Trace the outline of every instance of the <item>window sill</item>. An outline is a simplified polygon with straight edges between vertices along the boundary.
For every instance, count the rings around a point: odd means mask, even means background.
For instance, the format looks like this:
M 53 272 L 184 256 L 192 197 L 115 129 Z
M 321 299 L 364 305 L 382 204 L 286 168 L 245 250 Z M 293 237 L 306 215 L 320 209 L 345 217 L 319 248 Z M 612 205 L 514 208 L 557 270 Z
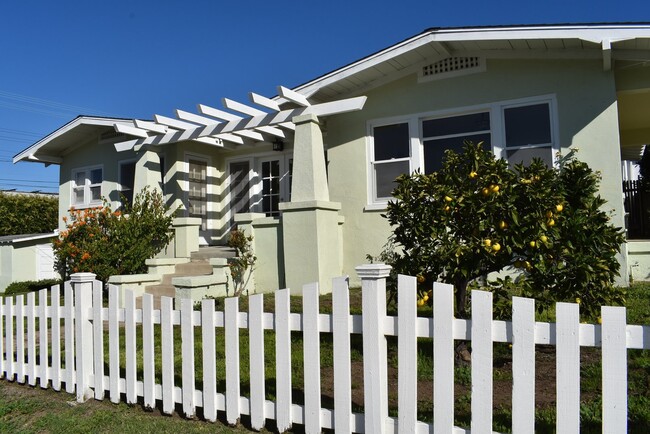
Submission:
M 364 211 L 385 211 L 387 208 L 387 202 L 381 202 L 377 203 L 374 203 L 368 204 L 364 207 Z

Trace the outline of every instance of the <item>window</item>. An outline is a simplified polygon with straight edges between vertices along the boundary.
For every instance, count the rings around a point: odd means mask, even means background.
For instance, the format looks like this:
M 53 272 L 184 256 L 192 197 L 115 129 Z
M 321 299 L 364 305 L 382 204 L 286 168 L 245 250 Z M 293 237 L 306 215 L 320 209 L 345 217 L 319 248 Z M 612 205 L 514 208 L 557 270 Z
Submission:
M 134 185 L 135 171 L 136 161 L 130 161 L 128 162 L 121 162 L 119 168 L 119 175 L 120 191 L 121 195 L 125 197 L 125 202 L 130 205 L 133 203 L 134 191 Z
M 519 163 L 529 164 L 533 158 L 540 158 L 550 167 L 553 162 L 553 144 L 551 126 L 550 107 L 549 103 L 538 104 L 504 108 L 503 112 L 505 136 L 506 159 L 513 165 Z
M 410 144 L 409 123 L 399 123 L 397 124 L 387 125 L 374 128 L 373 134 L 374 136 L 372 169 L 374 180 L 374 197 L 378 199 L 386 199 L 391 197 L 391 193 L 395 186 L 395 178 L 401 174 L 410 172 Z
M 82 169 L 76 169 L 72 171 L 72 198 L 71 203 L 76 207 L 87 207 L 95 205 L 101 205 L 102 201 L 102 197 L 101 186 L 103 178 L 103 171 L 101 166 Z
M 390 197 L 395 185 L 395 177 L 418 170 L 427 174 L 440 170 L 446 149 L 461 152 L 465 141 L 482 142 L 491 148 L 495 155 L 508 160 L 511 165 L 520 163 L 529 164 L 533 158 L 539 158 L 549 166 L 553 165 L 553 154 L 558 148 L 554 123 L 555 103 L 554 96 L 496 103 L 455 113 L 414 115 L 405 119 L 371 122 L 369 132 L 368 148 L 369 162 L 369 209 L 381 209 Z

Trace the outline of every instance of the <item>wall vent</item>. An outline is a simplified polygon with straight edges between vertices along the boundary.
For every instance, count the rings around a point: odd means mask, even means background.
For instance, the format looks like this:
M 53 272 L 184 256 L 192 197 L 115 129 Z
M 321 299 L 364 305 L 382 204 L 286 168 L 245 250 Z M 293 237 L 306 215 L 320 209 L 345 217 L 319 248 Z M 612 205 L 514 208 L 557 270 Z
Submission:
M 477 56 L 467 57 L 456 57 L 454 56 L 423 66 L 420 72 L 419 81 L 426 81 L 453 77 L 486 71 L 485 70 L 485 59 Z
M 113 130 L 109 130 L 101 133 L 99 139 L 100 143 L 101 142 L 107 141 L 126 136 L 125 135 L 125 134 L 117 132 L 118 131 Z

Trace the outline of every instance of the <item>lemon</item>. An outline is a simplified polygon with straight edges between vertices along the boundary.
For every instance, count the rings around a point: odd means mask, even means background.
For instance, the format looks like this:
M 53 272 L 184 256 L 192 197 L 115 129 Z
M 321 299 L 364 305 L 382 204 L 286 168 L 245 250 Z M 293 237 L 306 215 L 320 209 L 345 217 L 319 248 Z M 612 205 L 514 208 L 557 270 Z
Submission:
M 550 219 L 551 217 L 552 219 L 553 215 L 552 211 L 547 211 L 546 213 L 546 217 Z
M 498 193 L 500 188 L 499 185 L 491 185 L 490 188 L 491 191 L 495 193 Z
M 530 241 L 529 244 L 531 248 L 535 248 L 537 244 L 536 241 Z
M 421 299 L 417 301 L 417 305 L 420 307 L 424 306 L 425 302 L 424 299 Z
M 488 196 L 490 194 L 490 190 L 488 188 L 484 188 L 482 189 L 482 193 L 484 196 Z
M 417 278 L 417 282 L 420 283 L 424 283 L 425 281 L 425 280 L 424 276 L 420 275 L 418 275 Z
M 446 202 L 450 202 L 454 200 L 451 197 L 447 196 L 445 196 L 444 199 Z
M 444 209 L 445 212 L 449 212 L 451 210 L 450 206 L 445 206 Z
M 544 235 L 543 234 L 540 238 L 540 240 L 544 243 L 546 243 L 548 239 L 548 237 Z
M 499 224 L 499 228 L 502 229 L 502 230 L 507 228 L 508 226 L 506 222 L 505 221 L 501 221 Z
M 483 243 L 486 247 L 490 247 L 492 243 L 490 239 L 485 239 L 484 238 Z
M 579 304 L 581 303 L 581 300 L 578 296 L 575 300 L 576 303 Z
M 496 243 L 492 245 L 492 247 L 493 251 L 498 252 L 501 248 L 500 244 L 498 243 Z
M 549 227 L 550 226 L 554 226 L 555 224 L 555 220 L 551 218 L 552 219 L 549 219 L 547 223 Z
M 429 296 L 425 294 L 423 297 L 423 299 L 425 302 L 429 300 Z
M 563 210 L 563 205 L 561 204 L 557 204 L 556 207 L 556 211 L 558 212 L 562 212 Z
M 469 178 L 472 179 L 476 178 L 477 174 L 477 172 L 473 171 L 471 173 L 470 171 Z

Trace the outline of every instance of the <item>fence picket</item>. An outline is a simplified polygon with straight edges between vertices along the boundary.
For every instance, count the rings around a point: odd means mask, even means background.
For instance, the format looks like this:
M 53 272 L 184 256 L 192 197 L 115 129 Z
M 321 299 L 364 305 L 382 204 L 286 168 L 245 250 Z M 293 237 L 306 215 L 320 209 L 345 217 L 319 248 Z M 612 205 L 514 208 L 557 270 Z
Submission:
M 248 319 L 249 335 L 249 352 L 250 374 L 250 409 L 251 425 L 253 429 L 260 430 L 265 424 L 265 357 L 263 317 L 264 312 L 263 305 L 264 298 L 262 294 L 257 294 L 249 296 L 249 315 Z
M 70 281 L 66 281 L 64 285 L 64 334 L 65 356 L 65 388 L 66 392 L 71 394 L 75 392 L 75 367 L 74 363 L 75 357 L 74 315 L 74 299 L 72 287 Z
M 27 320 L 27 371 L 28 383 L 31 387 L 36 385 L 36 335 L 35 318 L 36 314 L 35 305 L 35 292 L 31 292 L 27 294 L 27 308 L 26 312 Z
M 334 432 L 352 432 L 351 419 L 352 415 L 351 400 L 351 373 L 350 350 L 351 338 L 349 296 L 349 279 L 345 277 L 334 278 L 332 283 L 333 291 L 332 297 L 333 309 L 333 358 L 334 390 Z
M 202 302 L 202 340 L 203 362 L 203 401 L 204 417 L 210 421 L 216 421 L 217 415 L 217 383 L 216 360 L 216 344 L 215 299 L 204 299 Z
M 6 356 L 5 368 L 6 370 L 6 378 L 11 381 L 14 381 L 14 355 L 15 357 L 14 348 L 14 311 L 13 298 L 8 296 L 5 300 L 6 340 L 5 350 Z
M 454 420 L 454 343 L 453 331 L 454 311 L 453 286 L 436 282 L 433 286 L 433 333 L 435 337 L 433 341 L 434 383 L 434 433 L 439 434 L 452 432 Z
M 387 345 L 384 326 L 386 315 L 386 285 L 385 278 L 389 275 L 390 267 L 383 264 L 371 264 L 356 268 L 357 274 L 362 278 L 363 338 L 363 355 L 373 355 L 373 357 L 363 357 L 364 379 L 364 414 L 365 431 L 373 433 L 382 434 L 386 432 L 386 423 L 388 414 L 387 363 Z
M 94 392 L 94 398 L 98 400 L 103 400 L 105 392 L 104 377 L 104 332 L 103 328 L 104 324 L 103 311 L 103 293 L 102 282 L 94 280 L 92 289 L 93 307 L 93 321 L 92 325 L 93 329 L 93 368 L 94 380 L 93 384 Z
M 195 403 L 194 399 L 195 379 L 194 346 L 193 304 L 192 299 L 181 299 L 181 341 L 182 363 L 182 391 L 183 411 L 186 417 L 193 417 L 195 412 Z
M 240 367 L 239 363 L 240 359 L 239 336 L 239 297 L 229 297 L 225 299 L 225 331 L 226 365 L 226 414 L 228 423 L 232 425 L 237 424 L 240 416 Z
M 25 346 L 24 307 L 24 296 L 21 294 L 16 297 L 16 304 L 15 308 L 16 316 L 16 381 L 19 383 L 25 383 Z
M 604 433 L 627 433 L 627 360 L 626 337 L 626 307 L 602 307 L 601 313 L 602 323 L 602 380 L 603 424 L 602 429 Z
M 534 432 L 535 412 L 535 300 L 513 296 L 512 305 L 513 305 L 512 324 L 513 331 L 512 358 L 513 388 L 512 403 L 512 428 L 514 433 L 525 432 Z
M 47 388 L 49 382 L 48 367 L 49 345 L 48 332 L 49 328 L 48 319 L 48 289 L 43 289 L 39 291 L 39 305 L 38 309 L 39 319 L 39 369 L 38 376 L 40 377 L 39 381 L 41 388 Z M 0 316 L 0 336 L 2 335 L 1 326 L 2 321 Z M 0 354 L 2 353 L 2 349 L 0 347 Z
M 305 433 L 321 433 L 321 428 L 320 414 L 321 404 L 320 357 L 319 310 L 319 288 L 317 282 L 303 286 L 303 350 L 304 394 L 305 398 L 304 405 Z
M 556 303 L 556 379 L 557 401 L 557 432 L 561 434 L 579 432 L 580 405 L 580 359 L 579 336 L 579 308 L 578 304 L 562 303 Z
M 276 359 L 276 422 L 278 431 L 283 432 L 289 430 L 292 424 L 291 369 L 291 343 L 290 320 L 290 289 L 282 289 L 275 292 L 275 313 L 276 349 L 275 353 Z
M 174 343 L 173 320 L 173 299 L 169 297 L 161 297 L 161 336 L 162 358 L 162 390 L 163 412 L 171 415 L 174 409 L 175 401 L 174 397 L 175 393 L 174 376 Z
M 471 358 L 471 410 L 472 414 L 471 431 L 476 434 L 484 433 L 492 434 L 493 384 L 493 351 L 492 328 L 492 293 L 483 291 L 471 291 L 471 300 L 472 321 L 471 326 L 472 349 Z
M 417 278 L 409 276 L 398 275 L 398 365 L 399 369 L 398 378 L 398 426 L 399 432 L 408 433 L 414 433 L 416 429 L 417 415 L 417 310 Z
M 119 318 L 119 288 L 115 285 L 109 284 L 109 309 L 108 313 L 109 339 L 109 377 L 110 399 L 112 403 L 119 403 L 121 394 L 120 389 L 120 341 Z
M 52 370 L 52 388 L 56 391 L 61 391 L 61 376 L 62 372 L 61 367 L 61 322 L 60 299 L 60 285 L 56 285 L 51 288 L 50 300 L 52 316 L 51 322 L 52 328 L 51 338 Z
M 134 293 L 130 290 L 125 290 L 124 304 L 125 308 L 125 321 L 124 325 L 125 331 L 125 384 L 126 400 L 128 404 L 134 404 L 137 400 L 137 387 L 136 336 L 136 306 Z
M 155 396 L 155 363 L 154 359 L 155 355 L 154 350 L 155 346 L 154 333 L 154 322 L 153 295 L 148 293 L 142 294 L 142 324 L 143 376 L 143 398 L 145 408 L 151 409 L 155 408 L 156 399 Z

